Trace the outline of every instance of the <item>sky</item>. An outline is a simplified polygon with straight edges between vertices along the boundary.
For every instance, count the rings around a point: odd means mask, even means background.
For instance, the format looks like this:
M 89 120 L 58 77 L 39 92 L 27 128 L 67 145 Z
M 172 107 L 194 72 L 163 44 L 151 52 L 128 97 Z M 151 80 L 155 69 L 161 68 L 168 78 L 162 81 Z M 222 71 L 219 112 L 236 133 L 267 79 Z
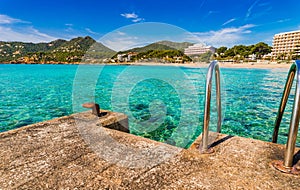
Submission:
M 86 0 L 82 1 L 66 0 L 44 0 L 40 1 L 34 0 L 0 0 L 0 41 L 47 42 L 57 39 L 69 39 L 80 36 L 90 36 L 114 49 L 122 49 L 160 40 L 187 41 L 203 43 L 217 47 L 224 46 L 230 47 L 241 44 L 246 45 L 254 44 L 262 41 L 271 45 L 274 34 L 289 31 L 300 30 L 300 15 L 299 17 L 300 3 L 296 0 L 183 0 L 105 0 Z

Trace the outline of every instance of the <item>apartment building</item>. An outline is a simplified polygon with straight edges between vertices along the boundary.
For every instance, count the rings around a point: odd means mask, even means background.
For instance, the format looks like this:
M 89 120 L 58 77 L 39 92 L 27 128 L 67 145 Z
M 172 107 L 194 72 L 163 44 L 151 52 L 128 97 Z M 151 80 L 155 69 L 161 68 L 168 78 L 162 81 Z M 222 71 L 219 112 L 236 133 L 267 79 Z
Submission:
M 294 31 L 281 33 L 274 35 L 273 40 L 272 58 L 277 59 L 277 58 L 284 59 L 292 59 L 292 57 L 296 55 L 300 55 L 300 30 L 296 31 Z
M 215 53 L 216 48 L 215 48 L 211 46 L 206 46 L 202 44 L 195 44 L 191 46 L 190 46 L 184 50 L 184 54 L 189 55 L 187 56 L 194 55 L 198 55 L 206 53 L 206 52 L 211 51 L 213 53 Z

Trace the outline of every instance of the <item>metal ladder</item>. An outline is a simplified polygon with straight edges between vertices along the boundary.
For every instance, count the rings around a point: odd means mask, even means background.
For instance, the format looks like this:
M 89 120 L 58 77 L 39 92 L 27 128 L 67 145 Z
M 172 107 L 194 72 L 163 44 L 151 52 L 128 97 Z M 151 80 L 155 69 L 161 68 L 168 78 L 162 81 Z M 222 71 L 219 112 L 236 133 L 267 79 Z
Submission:
M 300 171 L 294 166 L 293 168 L 293 160 L 295 149 L 298 130 L 300 114 L 300 60 L 296 60 L 290 68 L 285 86 L 283 94 L 275 123 L 275 125 L 272 140 L 273 143 L 277 143 L 278 133 L 279 128 L 289 95 L 292 87 L 293 81 L 296 75 L 296 88 L 292 114 L 290 122 L 290 126 L 289 131 L 284 157 L 284 161 L 277 161 L 277 160 L 272 162 L 273 167 L 283 172 L 287 173 L 296 174 L 300 174 Z
M 221 108 L 220 79 L 220 74 L 219 65 L 217 61 L 214 61 L 210 63 L 207 74 L 206 81 L 205 98 L 203 126 L 202 139 L 202 146 L 198 148 L 200 148 L 200 153 L 212 153 L 214 149 L 209 148 L 208 141 L 209 130 L 210 112 L 211 95 L 212 87 L 212 78 L 214 70 L 215 72 L 216 95 L 216 100 L 218 117 L 217 132 L 220 133 L 221 131 Z
M 288 138 L 284 156 L 284 161 L 280 161 L 276 160 L 271 163 L 275 168 L 283 172 L 287 173 L 296 174 L 300 174 L 300 170 L 293 166 L 293 160 L 295 149 L 298 130 L 300 115 L 300 60 L 296 60 L 292 65 L 289 71 L 283 94 L 275 123 L 272 141 L 273 143 L 277 143 L 278 133 L 279 128 L 292 86 L 295 75 L 296 77 L 296 89 L 293 110 L 291 118 Z M 215 74 L 217 105 L 218 120 L 217 131 L 219 134 L 221 131 L 221 105 L 220 82 L 220 73 L 219 66 L 217 60 L 210 63 L 207 74 L 206 81 L 205 95 L 204 110 L 203 129 L 202 136 L 202 144 L 199 148 L 201 153 L 206 154 L 213 153 L 213 149 L 209 147 L 208 142 L 209 129 L 210 113 L 211 93 L 212 89 L 212 76 L 215 71 Z

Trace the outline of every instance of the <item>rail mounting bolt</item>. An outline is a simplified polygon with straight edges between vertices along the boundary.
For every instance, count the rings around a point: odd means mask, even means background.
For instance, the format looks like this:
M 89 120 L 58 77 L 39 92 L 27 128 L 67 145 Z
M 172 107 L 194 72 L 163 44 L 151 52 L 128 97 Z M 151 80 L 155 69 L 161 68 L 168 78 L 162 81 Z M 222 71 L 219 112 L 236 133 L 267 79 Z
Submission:
M 283 162 L 284 161 L 279 160 L 275 160 L 271 162 L 271 166 L 272 166 L 276 169 L 284 173 L 295 175 L 300 175 L 300 170 L 299 170 L 300 168 L 297 168 L 300 166 L 295 165 L 291 167 L 286 167 Z

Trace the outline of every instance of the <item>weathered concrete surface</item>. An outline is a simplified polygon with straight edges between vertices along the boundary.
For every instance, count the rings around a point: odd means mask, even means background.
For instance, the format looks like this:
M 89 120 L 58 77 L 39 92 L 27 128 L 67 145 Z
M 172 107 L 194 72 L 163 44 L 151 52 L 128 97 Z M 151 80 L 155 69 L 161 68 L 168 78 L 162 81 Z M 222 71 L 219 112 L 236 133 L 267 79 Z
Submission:
M 185 150 L 125 133 L 100 127 L 109 123 L 100 120 L 88 113 L 82 113 L 33 125 L 16 130 L 0 134 L 0 189 L 107 189 L 300 189 L 300 178 L 280 173 L 269 166 L 271 160 L 283 158 L 283 146 L 270 143 L 237 137 L 226 137 L 221 135 L 216 137 L 222 141 L 217 141 L 214 154 L 208 155 L 201 155 L 196 148 L 199 143 L 199 138 L 190 149 Z

